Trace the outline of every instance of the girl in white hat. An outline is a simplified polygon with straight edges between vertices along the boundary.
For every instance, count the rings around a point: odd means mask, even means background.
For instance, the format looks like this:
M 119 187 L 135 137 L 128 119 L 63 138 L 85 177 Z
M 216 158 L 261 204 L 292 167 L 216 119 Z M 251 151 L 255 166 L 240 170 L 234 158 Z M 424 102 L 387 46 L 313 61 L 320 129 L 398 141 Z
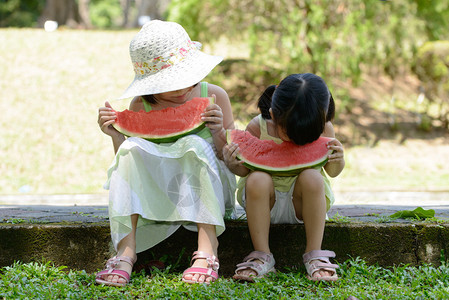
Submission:
M 98 122 L 102 131 L 111 137 L 116 156 L 109 170 L 105 188 L 109 189 L 109 214 L 112 240 L 118 255 L 109 260 L 105 270 L 98 273 L 96 277 L 97 283 L 122 287 L 128 283 L 133 265 L 137 258 L 136 254 L 154 246 L 167 238 L 181 226 L 193 231 L 198 231 L 198 247 L 192 258 L 192 266 L 183 273 L 182 280 L 189 283 L 211 283 L 218 278 L 219 262 L 217 256 L 218 241 L 216 237 L 225 230 L 223 215 L 232 213 L 234 208 L 235 177 L 222 162 L 222 149 L 226 142 L 225 130 L 235 128 L 228 94 L 218 86 L 200 81 L 223 59 L 216 56 L 207 55 L 199 50 L 199 43 L 192 42 L 186 32 L 179 24 L 155 20 L 145 24 L 130 44 L 130 54 L 135 73 L 135 79 L 120 98 L 133 98 L 128 109 L 133 111 L 148 110 L 159 110 L 169 107 L 176 107 L 196 97 L 215 97 L 215 103 L 208 106 L 202 115 L 207 127 L 197 134 L 184 137 L 171 144 L 157 144 L 137 137 L 127 138 L 112 127 L 116 117 L 111 105 L 107 102 L 99 111 Z

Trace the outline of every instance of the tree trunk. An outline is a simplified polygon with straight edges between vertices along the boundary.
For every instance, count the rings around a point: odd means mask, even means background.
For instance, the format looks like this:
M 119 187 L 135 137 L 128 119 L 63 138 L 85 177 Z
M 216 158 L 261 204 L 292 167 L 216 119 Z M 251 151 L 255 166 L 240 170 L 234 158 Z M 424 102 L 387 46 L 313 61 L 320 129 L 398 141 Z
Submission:
M 44 27 L 45 22 L 49 20 L 56 21 L 59 26 L 65 25 L 71 28 L 90 28 L 92 27 L 89 15 L 89 8 L 88 8 L 90 0 L 79 0 L 79 4 L 77 4 L 76 0 L 47 0 L 43 11 L 38 21 L 38 27 Z
M 134 27 L 139 27 L 143 24 L 139 24 L 139 18 L 143 16 L 149 16 L 151 20 L 157 19 L 162 20 L 165 12 L 169 4 L 170 0 L 136 0 L 136 5 L 138 13 L 136 18 L 133 24 Z
M 129 24 L 129 16 L 131 5 L 131 0 L 120 0 L 120 2 L 122 9 L 123 14 L 122 27 L 128 28 L 126 27 L 131 27 L 131 24 Z
M 78 0 L 78 7 L 80 18 L 81 23 L 82 27 L 87 28 L 85 29 L 90 29 L 93 27 L 90 19 L 89 10 L 89 6 L 90 0 Z

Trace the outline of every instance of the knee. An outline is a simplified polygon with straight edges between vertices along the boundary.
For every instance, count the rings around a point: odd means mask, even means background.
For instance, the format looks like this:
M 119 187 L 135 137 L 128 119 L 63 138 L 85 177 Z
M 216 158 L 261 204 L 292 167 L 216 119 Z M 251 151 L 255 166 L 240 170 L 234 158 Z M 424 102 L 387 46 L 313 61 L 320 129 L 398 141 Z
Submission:
M 258 171 L 256 171 L 249 174 L 246 181 L 246 189 L 247 193 L 266 193 L 270 191 L 273 187 L 273 183 L 271 175 L 267 173 Z
M 298 176 L 298 180 L 297 180 L 300 185 L 302 191 L 315 192 L 324 192 L 324 180 L 320 172 L 320 171 L 313 169 L 306 169 Z

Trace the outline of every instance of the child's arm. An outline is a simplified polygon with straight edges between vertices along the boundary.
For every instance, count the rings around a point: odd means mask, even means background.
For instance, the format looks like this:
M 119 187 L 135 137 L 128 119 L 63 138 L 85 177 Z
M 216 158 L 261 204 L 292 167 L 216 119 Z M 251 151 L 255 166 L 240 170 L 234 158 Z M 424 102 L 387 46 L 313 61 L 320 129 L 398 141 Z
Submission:
M 101 107 L 99 110 L 98 123 L 102 131 L 107 135 L 111 136 L 115 154 L 118 150 L 118 149 L 125 139 L 124 135 L 117 131 L 112 125 L 116 119 L 116 115 L 112 107 L 109 102 L 105 102 L 105 107 Z
M 209 84 L 209 89 L 208 87 L 209 94 L 215 97 L 215 103 L 208 106 L 203 114 L 203 120 L 207 122 L 206 125 L 210 130 L 212 134 L 213 140 L 217 150 L 217 155 L 219 159 L 223 159 L 223 153 L 222 149 L 226 143 L 226 129 L 234 129 L 234 121 L 230 101 L 228 96 L 226 92 L 222 88 L 212 84 Z
M 329 155 L 329 159 L 324 168 L 327 174 L 331 177 L 335 177 L 339 175 L 342 171 L 345 165 L 344 154 L 344 150 L 341 142 L 336 139 L 334 130 L 333 126 L 331 122 L 326 122 L 325 129 L 322 135 L 328 137 L 334 138 L 333 140 L 328 143 L 328 148 L 334 151 Z
M 236 175 L 242 177 L 246 176 L 251 171 L 243 165 L 243 162 L 237 159 L 238 151 L 238 145 L 233 143 L 223 146 L 223 159 L 227 167 Z M 246 130 L 255 136 L 260 137 L 260 132 L 259 121 L 257 117 L 251 120 L 247 126 Z

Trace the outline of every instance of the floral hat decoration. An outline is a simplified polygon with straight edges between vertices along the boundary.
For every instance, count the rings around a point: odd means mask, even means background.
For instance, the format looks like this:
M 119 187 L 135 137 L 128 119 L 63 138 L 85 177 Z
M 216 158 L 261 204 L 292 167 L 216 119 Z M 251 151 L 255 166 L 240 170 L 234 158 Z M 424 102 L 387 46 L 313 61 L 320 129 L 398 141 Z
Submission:
M 129 51 L 135 74 L 134 80 L 122 95 L 117 99 L 122 99 L 137 96 L 155 94 L 187 88 L 199 82 L 209 74 L 212 69 L 222 61 L 222 57 L 209 55 L 201 51 L 201 43 L 191 41 L 187 33 L 182 26 L 176 23 L 157 20 L 153 20 L 145 24 L 130 43 Z

